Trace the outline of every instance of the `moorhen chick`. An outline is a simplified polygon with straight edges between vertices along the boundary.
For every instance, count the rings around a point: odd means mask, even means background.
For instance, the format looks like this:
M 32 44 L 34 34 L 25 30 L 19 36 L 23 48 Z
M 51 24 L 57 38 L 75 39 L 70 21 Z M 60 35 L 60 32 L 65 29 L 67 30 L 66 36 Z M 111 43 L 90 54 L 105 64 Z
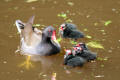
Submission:
M 64 65 L 67 65 L 73 67 L 82 67 L 86 61 L 85 59 L 79 56 L 75 56 L 73 55 L 71 50 L 66 50 L 66 54 L 64 56 Z
M 32 26 L 33 25 L 34 17 L 33 15 L 28 21 L 27 23 L 23 23 L 22 21 L 18 20 L 16 20 L 16 24 L 18 31 L 19 32 L 21 37 L 20 36 L 21 40 L 21 54 L 32 55 L 39 55 L 43 56 L 56 54 L 60 52 L 61 48 L 59 44 L 56 39 L 56 32 L 55 32 L 56 30 L 51 26 L 46 27 L 43 31 L 41 31 L 38 29 Z
M 77 30 L 77 28 L 75 24 L 67 23 L 62 24 L 60 27 L 60 31 L 59 29 L 60 35 L 64 38 L 72 38 L 73 39 L 84 38 L 84 35 L 81 31 Z
M 87 47 L 85 43 L 80 43 L 75 46 L 73 48 L 72 52 L 74 56 L 79 56 L 87 60 L 88 61 L 95 60 L 97 58 L 97 54 L 93 52 L 90 51 Z

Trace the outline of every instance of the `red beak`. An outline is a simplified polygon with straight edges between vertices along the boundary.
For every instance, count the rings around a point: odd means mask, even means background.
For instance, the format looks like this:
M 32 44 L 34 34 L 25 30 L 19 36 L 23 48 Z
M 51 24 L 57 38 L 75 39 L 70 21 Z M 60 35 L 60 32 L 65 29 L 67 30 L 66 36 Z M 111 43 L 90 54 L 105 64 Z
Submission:
M 64 31 L 63 30 L 63 27 L 61 25 L 60 30 Z
M 55 29 L 52 33 L 52 40 L 56 40 L 56 32 Z

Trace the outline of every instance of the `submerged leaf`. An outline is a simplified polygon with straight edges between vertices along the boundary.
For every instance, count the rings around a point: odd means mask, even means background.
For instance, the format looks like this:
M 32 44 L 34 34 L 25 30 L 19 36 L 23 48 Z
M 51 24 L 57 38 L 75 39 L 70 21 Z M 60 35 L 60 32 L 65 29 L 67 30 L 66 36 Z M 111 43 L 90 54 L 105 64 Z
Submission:
M 99 48 L 104 49 L 104 48 L 101 44 L 96 41 L 91 41 L 87 43 L 87 45 L 93 48 Z
M 111 23 L 113 22 L 109 20 L 105 22 L 104 25 L 107 26 Z

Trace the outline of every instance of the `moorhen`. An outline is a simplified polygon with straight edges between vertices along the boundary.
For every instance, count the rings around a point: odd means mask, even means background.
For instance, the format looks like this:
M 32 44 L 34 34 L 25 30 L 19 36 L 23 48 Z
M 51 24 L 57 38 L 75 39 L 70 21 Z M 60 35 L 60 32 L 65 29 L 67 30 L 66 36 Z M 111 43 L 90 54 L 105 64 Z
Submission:
M 22 21 L 18 20 L 16 20 L 16 24 L 19 34 L 20 32 L 21 40 L 21 50 L 20 50 L 22 54 L 31 55 L 39 55 L 44 56 L 49 55 L 56 54 L 60 52 L 61 48 L 59 44 L 56 39 L 56 32 L 55 32 L 56 30 L 51 26 L 46 27 L 43 31 L 41 31 L 38 29 L 32 26 L 34 20 L 34 16 L 32 16 L 28 21 L 27 23 L 23 23 Z
M 60 30 L 59 31 L 62 37 L 65 38 L 72 38 L 73 39 L 84 38 L 84 35 L 81 31 L 77 30 L 77 29 L 76 25 L 69 23 L 65 23 L 60 26 Z
M 87 60 L 88 61 L 95 60 L 97 57 L 96 53 L 90 51 L 87 47 L 85 43 L 80 43 L 75 46 L 73 48 L 72 52 L 74 56 L 79 56 Z
M 71 50 L 66 50 L 66 54 L 64 56 L 64 65 L 67 65 L 73 67 L 82 67 L 86 61 L 85 59 L 79 56 L 75 56 L 73 55 Z

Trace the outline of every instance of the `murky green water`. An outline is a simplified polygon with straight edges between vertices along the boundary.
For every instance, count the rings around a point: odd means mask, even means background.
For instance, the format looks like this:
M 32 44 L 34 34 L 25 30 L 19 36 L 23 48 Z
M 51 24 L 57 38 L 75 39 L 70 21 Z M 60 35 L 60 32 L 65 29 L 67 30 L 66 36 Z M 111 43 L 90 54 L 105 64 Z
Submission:
M 118 0 L 65 0 L 39 0 L 35 2 L 28 3 L 24 0 L 1 0 L 0 3 L 0 35 L 0 80 L 51 80 L 52 74 L 56 72 L 56 80 L 119 80 L 120 78 L 119 73 L 120 75 L 120 53 L 119 55 L 120 49 L 120 35 L 119 37 L 120 31 L 120 1 Z M 58 55 L 56 55 L 48 57 L 40 57 L 42 58 L 36 57 L 32 58 L 31 63 L 32 67 L 31 65 L 28 70 L 25 66 L 26 65 L 20 66 L 26 59 L 26 57 L 19 54 L 20 53 L 15 53 L 16 50 L 19 45 L 19 41 L 20 39 L 18 34 L 17 33 L 17 29 L 15 25 L 14 24 L 15 20 L 19 19 L 23 21 L 27 21 L 30 16 L 34 15 L 36 16 L 35 20 L 35 24 L 41 24 L 46 26 L 51 25 L 55 27 L 58 30 L 59 25 L 63 23 L 66 19 L 64 20 L 63 18 L 56 16 L 61 13 L 63 13 L 67 14 L 67 19 L 71 19 L 74 23 L 78 25 L 78 28 L 86 34 L 92 36 L 92 39 L 82 39 L 78 41 L 81 42 L 88 42 L 92 40 L 96 40 L 100 42 L 104 47 L 106 49 L 96 49 L 89 47 L 92 51 L 97 52 L 99 57 L 104 58 L 108 58 L 108 60 L 96 60 L 96 62 L 90 63 L 90 62 L 85 64 L 82 68 L 70 68 L 63 65 L 63 60 L 64 50 L 62 49 L 61 53 Z M 68 40 L 69 39 L 61 41 L 62 48 L 63 47 L 65 47 L 69 48 L 72 46 L 68 41 Z M 113 22 L 105 27 L 104 23 L 109 20 Z M 39 29 L 43 28 L 44 27 L 39 27 Z

